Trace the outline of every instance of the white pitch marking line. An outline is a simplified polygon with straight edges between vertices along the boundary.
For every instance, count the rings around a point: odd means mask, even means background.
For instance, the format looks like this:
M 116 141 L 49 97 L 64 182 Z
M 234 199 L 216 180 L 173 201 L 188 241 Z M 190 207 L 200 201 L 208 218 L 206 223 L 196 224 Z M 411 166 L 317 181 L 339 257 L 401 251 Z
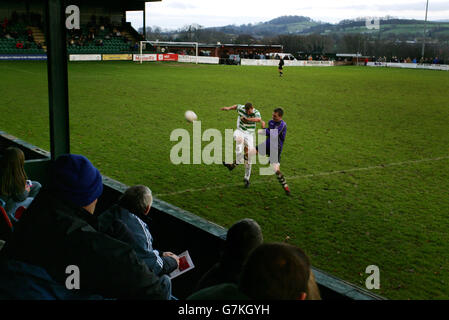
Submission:
M 387 167 L 400 166 L 419 163 L 440 161 L 449 159 L 449 155 L 444 157 L 441 157 L 430 159 L 413 160 L 401 162 L 382 165 L 371 166 L 362 168 L 353 168 L 345 170 L 325 172 L 318 173 L 299 176 L 295 176 L 287 177 L 286 176 L 287 180 L 292 180 L 323 176 L 327 176 L 346 173 L 350 172 L 365 171 L 373 170 L 378 169 L 382 169 Z M 241 186 L 243 184 L 229 184 L 227 185 L 222 185 L 202 188 L 194 189 L 188 189 L 180 191 L 170 193 L 162 194 L 156 194 L 155 197 L 161 197 L 174 195 L 186 193 L 191 193 L 205 191 L 216 190 L 233 187 Z M 266 181 L 257 181 L 250 184 L 259 184 L 266 183 Z

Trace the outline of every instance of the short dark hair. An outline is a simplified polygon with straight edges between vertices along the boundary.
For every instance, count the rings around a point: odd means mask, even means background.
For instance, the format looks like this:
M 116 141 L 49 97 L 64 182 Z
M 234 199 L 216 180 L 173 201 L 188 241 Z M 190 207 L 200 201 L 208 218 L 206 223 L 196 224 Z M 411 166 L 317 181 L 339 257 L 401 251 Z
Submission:
M 244 107 L 246 111 L 250 110 L 252 107 L 253 109 L 253 107 L 252 103 L 248 102 L 249 103 L 246 103 Z
M 283 109 L 279 107 L 280 108 L 277 108 L 273 111 L 276 113 L 281 117 L 283 117 L 284 113 L 284 110 Z
M 308 285 L 310 274 L 310 261 L 306 254 L 299 248 L 289 244 L 283 243 L 267 243 L 259 246 L 252 252 L 245 264 L 239 284 L 239 289 L 251 299 L 260 300 L 296 300 L 304 293 L 308 293 Z
M 245 218 L 234 224 L 229 228 L 224 246 L 224 260 L 232 260 L 235 262 L 240 262 L 242 266 L 249 255 L 251 251 L 263 243 L 263 237 L 261 228 L 257 222 L 253 219 Z

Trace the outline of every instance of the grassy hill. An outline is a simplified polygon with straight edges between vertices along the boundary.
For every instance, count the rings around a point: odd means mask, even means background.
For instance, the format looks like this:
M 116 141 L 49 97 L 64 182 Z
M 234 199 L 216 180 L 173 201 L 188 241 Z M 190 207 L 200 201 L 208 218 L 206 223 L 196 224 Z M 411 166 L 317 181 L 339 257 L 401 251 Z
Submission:
M 305 35 L 314 33 L 335 35 L 340 36 L 345 34 L 360 33 L 378 35 L 382 38 L 390 38 L 413 39 L 422 37 L 424 24 L 425 21 L 405 19 L 395 19 L 381 20 L 380 31 L 376 30 L 368 30 L 364 20 L 344 20 L 339 23 L 335 24 L 319 22 L 315 21 L 310 18 L 301 16 L 284 16 L 265 22 L 238 26 L 230 25 L 222 27 L 208 28 L 207 29 L 213 30 L 235 35 L 243 34 L 247 34 L 255 36 L 272 36 L 284 34 L 301 34 Z M 435 39 L 449 40 L 449 22 L 439 21 L 441 22 L 431 22 L 427 24 L 428 35 Z
M 270 36 L 282 34 L 296 34 L 301 33 L 311 28 L 319 25 L 320 23 L 312 20 L 311 18 L 300 16 L 284 16 L 282 17 L 276 18 L 266 22 L 262 22 L 255 24 L 242 25 L 240 26 L 230 25 L 222 27 L 208 28 L 209 29 L 237 35 L 240 34 L 249 34 L 255 36 Z
M 352 33 L 360 33 L 378 35 L 382 38 L 388 38 L 411 39 L 421 38 L 423 34 L 424 21 L 414 20 L 390 19 L 392 20 L 380 20 L 380 30 L 368 30 L 366 27 L 365 21 L 360 21 L 342 22 L 336 25 L 326 25 L 326 33 L 332 33 L 338 35 Z M 443 40 L 449 36 L 449 23 L 445 22 L 427 22 L 427 36 L 435 39 L 439 39 Z M 317 26 L 305 31 L 307 33 L 321 33 L 325 29 L 321 26 Z

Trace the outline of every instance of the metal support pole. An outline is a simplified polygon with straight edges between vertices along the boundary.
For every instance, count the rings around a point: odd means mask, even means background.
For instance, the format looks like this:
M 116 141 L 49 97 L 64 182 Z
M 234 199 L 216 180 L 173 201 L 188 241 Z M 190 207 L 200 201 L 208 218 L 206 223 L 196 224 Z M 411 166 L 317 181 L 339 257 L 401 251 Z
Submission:
M 50 127 L 50 141 L 51 157 L 53 161 L 60 155 L 70 152 L 69 119 L 68 79 L 67 74 L 67 50 L 66 39 L 65 12 L 62 0 L 46 0 L 46 30 L 47 52 L 48 88 Z
M 140 42 L 140 49 L 139 47 L 140 53 L 139 57 L 140 59 L 140 64 L 142 64 L 142 58 L 143 44 L 145 42 L 141 41 Z
M 144 40 L 147 40 L 146 33 L 146 3 L 144 3 L 143 18 L 143 34 Z
M 424 60 L 425 51 L 426 35 L 427 20 L 428 16 L 428 8 L 429 0 L 427 0 L 426 8 L 425 19 L 424 29 L 423 36 L 422 53 L 422 59 Z

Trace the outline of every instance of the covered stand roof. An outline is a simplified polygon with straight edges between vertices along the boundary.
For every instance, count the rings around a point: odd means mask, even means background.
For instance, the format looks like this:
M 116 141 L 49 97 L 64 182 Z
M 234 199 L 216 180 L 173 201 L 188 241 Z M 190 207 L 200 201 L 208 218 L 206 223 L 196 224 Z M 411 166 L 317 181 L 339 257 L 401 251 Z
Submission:
M 74 5 L 87 5 L 93 7 L 99 7 L 119 9 L 126 11 L 135 10 L 143 10 L 146 2 L 160 2 L 163 0 L 130 0 L 126 1 L 120 0 L 112 0 L 108 1 L 102 0 L 73 0 L 71 1 L 59 0 L 63 6 Z M 18 5 L 29 4 L 36 4 L 40 5 L 45 6 L 46 0 L 8 0 L 4 1 L 1 1 L 13 7 Z

